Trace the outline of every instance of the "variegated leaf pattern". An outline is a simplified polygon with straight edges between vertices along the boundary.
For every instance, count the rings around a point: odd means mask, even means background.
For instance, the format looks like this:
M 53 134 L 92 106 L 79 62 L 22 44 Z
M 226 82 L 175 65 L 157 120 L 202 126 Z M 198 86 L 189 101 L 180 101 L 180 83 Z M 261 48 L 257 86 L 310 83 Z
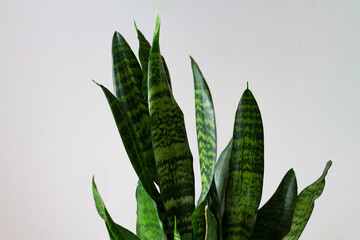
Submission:
M 137 236 L 128 230 L 117 224 L 113 221 L 106 208 L 98 191 L 93 176 L 92 185 L 93 195 L 97 211 L 101 217 L 105 222 L 111 240 L 140 240 Z
M 228 177 L 228 170 L 232 147 L 232 139 L 230 139 L 229 143 L 220 155 L 218 160 L 215 165 L 214 176 L 216 186 L 220 205 L 221 212 L 221 216 L 223 216 L 225 205 L 225 194 Z
M 305 188 L 299 195 L 297 200 L 293 218 L 291 227 L 290 232 L 282 239 L 287 240 L 298 240 L 303 231 L 312 213 L 314 207 L 314 203 L 317 198 L 321 195 L 324 189 L 325 185 L 325 178 L 331 165 L 332 165 L 332 161 L 328 161 L 326 165 L 322 175 L 312 184 Z
M 297 183 L 295 173 L 291 168 L 285 175 L 276 191 L 273 195 L 259 211 L 258 211 L 255 225 L 253 233 L 251 237 L 252 240 L 279 240 L 283 238 L 289 231 L 291 226 L 292 221 L 297 198 Z
M 143 73 L 135 55 L 126 41 L 119 32 L 114 33 L 112 45 L 113 68 L 115 95 L 119 100 L 131 120 L 140 150 L 144 156 L 142 160 L 144 166 L 148 169 L 147 173 L 153 181 L 158 182 L 156 173 L 154 156 L 152 147 L 150 127 L 150 121 L 147 103 L 143 97 L 142 90 Z
M 145 189 L 148 193 L 158 204 L 162 204 L 159 192 L 158 192 L 152 179 L 150 174 L 148 174 L 147 166 L 145 164 L 146 162 L 144 154 L 141 150 L 138 139 L 136 136 L 134 126 L 131 120 L 120 101 L 106 88 L 100 84 L 99 85 L 103 91 L 106 97 L 114 117 L 119 132 L 128 155 L 131 161 L 131 163 L 134 169 L 142 183 Z
M 162 62 L 159 44 L 159 35 L 160 21 L 158 17 L 152 46 L 149 59 L 148 98 L 151 125 L 152 139 L 155 159 L 159 180 L 159 186 L 167 217 L 169 228 L 165 229 L 166 234 L 170 239 L 174 235 L 173 231 L 174 227 L 174 216 L 177 216 L 177 227 L 183 240 L 192 239 L 192 235 L 191 214 L 194 209 L 194 179 L 192 155 L 188 143 L 184 121 L 183 113 L 177 104 L 173 96 L 166 78 L 166 74 Z
M 150 43 L 147 41 L 145 37 L 135 24 L 135 27 L 137 32 L 139 43 L 139 51 L 138 53 L 143 73 L 142 88 L 143 95 L 145 100 L 148 101 L 148 88 L 147 84 L 148 80 L 148 69 L 149 55 L 151 47 Z M 167 80 L 171 89 L 171 81 L 169 71 L 164 58 L 162 57 L 164 68 L 167 76 Z
M 225 198 L 225 210 L 223 222 L 223 235 L 225 240 L 238 239 L 249 239 L 251 235 L 257 211 L 261 198 L 263 181 L 264 161 L 264 142 L 262 121 L 260 111 L 253 95 L 249 89 L 246 89 L 241 97 L 236 114 L 234 128 L 232 150 L 229 165 L 229 172 Z
M 137 213 L 136 232 L 138 237 L 143 240 L 167 240 L 163 229 L 162 223 L 159 218 L 157 211 L 156 203 L 152 199 L 147 193 L 143 187 L 140 180 L 138 184 L 136 191 L 137 209 Z
M 217 147 L 216 128 L 214 108 L 211 94 L 205 79 L 198 66 L 196 62 L 190 56 L 194 80 L 195 96 L 196 125 L 198 146 L 200 165 L 201 174 L 202 190 L 198 201 L 198 205 L 203 201 L 207 194 L 210 188 L 213 179 L 215 162 L 216 162 Z

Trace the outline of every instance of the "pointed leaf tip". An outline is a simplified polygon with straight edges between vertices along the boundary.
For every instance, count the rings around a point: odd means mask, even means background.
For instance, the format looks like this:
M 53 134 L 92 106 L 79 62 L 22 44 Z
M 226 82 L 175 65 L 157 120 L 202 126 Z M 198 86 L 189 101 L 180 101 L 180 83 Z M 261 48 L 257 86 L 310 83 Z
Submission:
M 92 78 L 92 80 L 96 85 L 101 86 L 101 85 L 94 80 Z

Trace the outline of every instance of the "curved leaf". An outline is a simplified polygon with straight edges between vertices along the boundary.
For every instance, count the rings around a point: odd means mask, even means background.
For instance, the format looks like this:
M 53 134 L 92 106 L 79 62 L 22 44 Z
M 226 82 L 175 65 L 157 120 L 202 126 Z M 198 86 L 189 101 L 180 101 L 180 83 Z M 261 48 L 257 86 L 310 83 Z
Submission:
M 297 240 L 300 236 L 304 229 L 312 213 L 314 207 L 314 203 L 317 198 L 321 195 L 325 186 L 325 178 L 329 169 L 332 165 L 332 161 L 328 161 L 326 165 L 322 175 L 315 182 L 304 189 L 299 195 L 297 200 L 293 218 L 291 227 L 290 232 L 282 239 L 289 240 Z
M 163 229 L 162 223 L 158 217 L 156 203 L 152 199 L 147 193 L 143 187 L 140 180 L 138 184 L 136 191 L 137 209 L 137 213 L 136 232 L 138 237 L 143 240 L 167 240 Z
M 228 172 L 229 164 L 232 148 L 232 139 L 230 139 L 229 143 L 220 155 L 218 160 L 215 165 L 214 174 L 215 182 L 217 190 L 218 197 L 219 199 L 221 212 L 221 216 L 223 216 L 225 205 L 225 194 L 228 177 Z
M 225 210 L 223 222 L 223 231 L 224 239 L 249 239 L 251 235 L 257 211 L 261 198 L 263 181 L 264 161 L 264 147 L 263 128 L 260 111 L 253 95 L 249 89 L 246 89 L 241 97 L 236 114 L 233 136 L 233 143 L 229 167 L 228 179 L 225 198 Z
M 290 230 L 295 207 L 296 202 L 297 198 L 297 185 L 295 173 L 291 168 L 285 175 L 276 191 L 273 195 L 262 208 L 258 211 L 255 225 L 253 233 L 251 237 L 252 240 L 279 240 L 283 238 Z
M 141 68 L 137 60 L 135 55 L 126 41 L 119 32 L 115 32 L 112 43 L 113 68 L 114 80 L 115 95 L 119 100 L 123 108 L 128 115 L 132 123 L 135 135 L 141 152 L 144 157 L 142 160 L 144 164 L 143 165 L 148 169 L 147 173 L 153 181 L 158 182 L 156 173 L 154 156 L 152 147 L 150 125 L 150 121 L 147 103 L 143 97 L 142 90 L 142 82 L 143 76 Z
M 109 234 L 111 240 L 139 240 L 139 238 L 134 234 L 128 230 L 119 225 L 114 222 L 113 221 L 108 212 L 106 208 L 98 191 L 93 176 L 92 185 L 93 195 L 96 207 L 99 214 L 104 221 L 108 230 Z
M 96 83 L 103 91 L 106 97 L 112 112 L 125 148 L 130 159 L 133 167 L 147 192 L 155 201 L 160 202 L 160 195 L 156 188 L 151 176 L 148 172 L 146 164 L 146 158 L 143 151 L 141 149 L 140 144 L 136 136 L 135 131 L 133 124 L 120 101 L 106 88 L 100 84 Z
M 196 62 L 190 57 L 194 80 L 195 96 L 196 124 L 198 146 L 200 165 L 201 174 L 202 190 L 198 201 L 198 205 L 203 201 L 207 194 L 210 188 L 212 181 L 214 173 L 214 167 L 216 160 L 217 149 L 216 142 L 216 127 L 214 109 L 211 94 L 205 79 L 202 74 Z
M 153 147 L 159 180 L 159 186 L 163 202 L 166 210 L 169 227 L 165 229 L 166 235 L 171 239 L 174 235 L 174 216 L 177 216 L 177 226 L 183 240 L 192 239 L 191 213 L 194 211 L 194 176 L 192 162 L 193 162 L 187 138 L 183 114 L 181 110 L 174 99 L 167 80 L 161 57 L 159 43 L 159 34 L 160 22 L 158 17 L 149 60 L 149 76 L 148 80 L 149 106 Z

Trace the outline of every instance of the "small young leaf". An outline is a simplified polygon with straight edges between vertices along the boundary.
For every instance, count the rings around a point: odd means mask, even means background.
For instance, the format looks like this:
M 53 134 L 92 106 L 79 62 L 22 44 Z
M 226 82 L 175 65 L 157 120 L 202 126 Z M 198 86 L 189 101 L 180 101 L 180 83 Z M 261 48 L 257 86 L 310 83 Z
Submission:
M 137 209 L 137 213 L 136 232 L 138 237 L 143 240 L 166 240 L 165 234 L 163 230 L 162 222 L 160 220 L 158 216 L 156 204 L 147 193 L 143 187 L 139 179 L 138 184 L 136 191 Z
M 109 233 L 110 239 L 115 240 L 140 240 L 137 236 L 128 230 L 119 225 L 114 222 L 113 221 L 106 208 L 98 191 L 93 176 L 92 185 L 93 195 L 96 207 L 99 214 L 103 220 L 104 220 Z
M 312 184 L 305 188 L 299 195 L 297 200 L 293 218 L 291 227 L 290 232 L 282 239 L 287 240 L 297 240 L 300 236 L 304 229 L 312 213 L 314 207 L 314 203 L 317 198 L 321 195 L 325 186 L 325 178 L 329 169 L 332 165 L 332 161 L 328 161 L 326 165 L 322 175 Z
M 273 195 L 262 208 L 258 211 L 255 225 L 251 239 L 254 240 L 274 240 L 281 239 L 289 232 L 291 225 L 297 198 L 297 185 L 295 173 L 291 168 L 284 177 L 276 191 Z
M 205 79 L 202 74 L 196 62 L 190 57 L 193 74 L 195 91 L 195 100 L 196 120 L 196 124 L 198 147 L 200 164 L 201 174 L 202 189 L 201 194 L 198 201 L 198 205 L 203 201 L 207 194 L 210 188 L 213 179 L 214 171 L 214 166 L 216 161 L 217 147 L 216 128 L 214 108 L 210 91 L 207 84 Z
M 233 136 L 233 143 L 229 166 L 229 172 L 225 198 L 225 210 L 223 222 L 223 233 L 224 239 L 249 239 L 252 232 L 258 207 L 261 199 L 263 179 L 264 163 L 264 141 L 263 128 L 260 111 L 253 95 L 249 89 L 246 89 L 241 97 L 236 114 Z

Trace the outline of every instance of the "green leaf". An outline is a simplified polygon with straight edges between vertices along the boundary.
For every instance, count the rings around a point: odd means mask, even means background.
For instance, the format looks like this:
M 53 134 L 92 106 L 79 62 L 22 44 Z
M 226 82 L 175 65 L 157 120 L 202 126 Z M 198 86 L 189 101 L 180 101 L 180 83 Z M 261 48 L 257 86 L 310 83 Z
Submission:
M 217 149 L 216 140 L 217 142 L 216 133 L 216 127 L 214 109 L 211 94 L 205 79 L 202 74 L 196 62 L 190 57 L 194 80 L 195 96 L 196 123 L 198 146 L 201 174 L 202 190 L 198 201 L 198 205 L 203 201 L 207 194 L 210 188 L 213 179 L 214 171 L 214 167 L 216 160 Z
M 148 81 L 149 103 L 149 107 L 154 154 L 159 178 L 159 186 L 163 202 L 166 210 L 169 228 L 165 229 L 166 235 L 171 239 L 174 235 L 174 216 L 177 216 L 178 229 L 183 240 L 192 239 L 191 213 L 194 211 L 194 183 L 193 162 L 192 157 L 188 143 L 184 121 L 184 117 L 182 112 L 175 100 L 170 89 L 162 62 L 159 44 L 159 34 L 160 22 L 158 17 L 149 60 L 149 77 Z
M 118 129 L 124 145 L 133 167 L 147 192 L 155 201 L 160 202 L 160 195 L 156 188 L 151 176 L 147 168 L 146 161 L 146 157 L 144 153 L 141 149 L 140 143 L 136 135 L 133 123 L 124 108 L 122 103 L 106 88 L 100 84 L 99 85 L 103 91 L 106 97 L 114 117 Z
M 219 201 L 220 202 L 221 216 L 223 216 L 225 205 L 225 195 L 226 187 L 228 179 L 228 172 L 229 164 L 232 148 L 232 139 L 230 139 L 229 143 L 220 155 L 218 160 L 215 165 L 214 175 Z
M 253 240 L 264 240 L 268 239 L 271 240 L 282 239 L 290 230 L 295 207 L 297 198 L 297 185 L 295 173 L 291 168 L 286 174 L 282 180 L 279 186 L 274 194 L 267 202 L 258 212 L 254 229 L 253 234 L 251 238 Z
M 218 227 L 218 223 L 215 217 L 212 213 L 206 206 L 205 208 L 205 212 L 206 226 L 206 231 L 205 240 L 216 240 L 220 239 L 218 237 L 217 231 Z
M 332 161 L 328 161 L 326 165 L 322 175 L 315 182 L 304 189 L 299 195 L 297 200 L 293 218 L 291 227 L 290 232 L 282 239 L 287 240 L 297 240 L 300 236 L 304 229 L 312 213 L 314 207 L 314 203 L 317 198 L 321 195 L 325 186 L 325 178 L 329 169 L 332 165 Z
M 141 68 L 134 54 L 125 39 L 116 31 L 113 38 L 112 46 L 113 66 L 114 80 L 115 96 L 119 99 L 122 106 L 128 115 L 133 126 L 134 131 L 140 150 L 144 156 L 142 160 L 146 169 L 148 169 L 147 173 L 153 181 L 158 182 L 156 173 L 154 156 L 152 147 L 150 127 L 150 121 L 147 102 L 145 100 L 142 93 L 142 82 L 143 76 Z
M 110 239 L 115 240 L 139 240 L 139 238 L 134 234 L 128 230 L 117 224 L 113 221 L 106 208 L 98 191 L 93 176 L 92 185 L 93 195 L 96 207 L 99 214 L 103 220 L 104 220 L 109 233 Z
M 156 203 L 152 199 L 147 193 L 143 187 L 140 180 L 138 184 L 136 191 L 137 207 L 137 215 L 136 232 L 138 237 L 143 240 L 167 240 L 163 229 L 162 223 L 158 217 Z
M 241 97 L 236 114 L 233 136 L 233 142 L 231 155 L 229 165 L 229 172 L 225 198 L 225 210 L 223 222 L 223 231 L 224 239 L 249 239 L 252 232 L 258 207 L 261 199 L 263 181 L 264 161 L 264 145 L 263 128 L 260 111 L 253 95 L 249 89 L 246 89 Z
M 206 201 L 203 201 L 195 210 L 192 215 L 192 220 L 194 235 L 194 240 L 198 240 L 211 239 L 217 240 L 219 235 L 218 232 L 219 226 L 218 222 L 215 217 L 209 209 L 208 205 L 207 205 Z
M 175 215 L 174 220 L 174 240 L 181 240 L 181 237 L 179 232 L 177 228 L 176 217 Z
M 146 101 L 148 100 L 148 88 L 147 84 L 148 80 L 148 69 L 149 55 L 151 47 L 150 43 L 147 41 L 145 37 L 135 24 L 135 27 L 137 32 L 139 43 L 139 49 L 138 53 L 143 73 L 142 88 L 143 95 Z M 165 60 L 162 56 L 163 64 L 166 73 L 168 82 L 171 89 L 171 83 L 169 71 L 166 64 Z

